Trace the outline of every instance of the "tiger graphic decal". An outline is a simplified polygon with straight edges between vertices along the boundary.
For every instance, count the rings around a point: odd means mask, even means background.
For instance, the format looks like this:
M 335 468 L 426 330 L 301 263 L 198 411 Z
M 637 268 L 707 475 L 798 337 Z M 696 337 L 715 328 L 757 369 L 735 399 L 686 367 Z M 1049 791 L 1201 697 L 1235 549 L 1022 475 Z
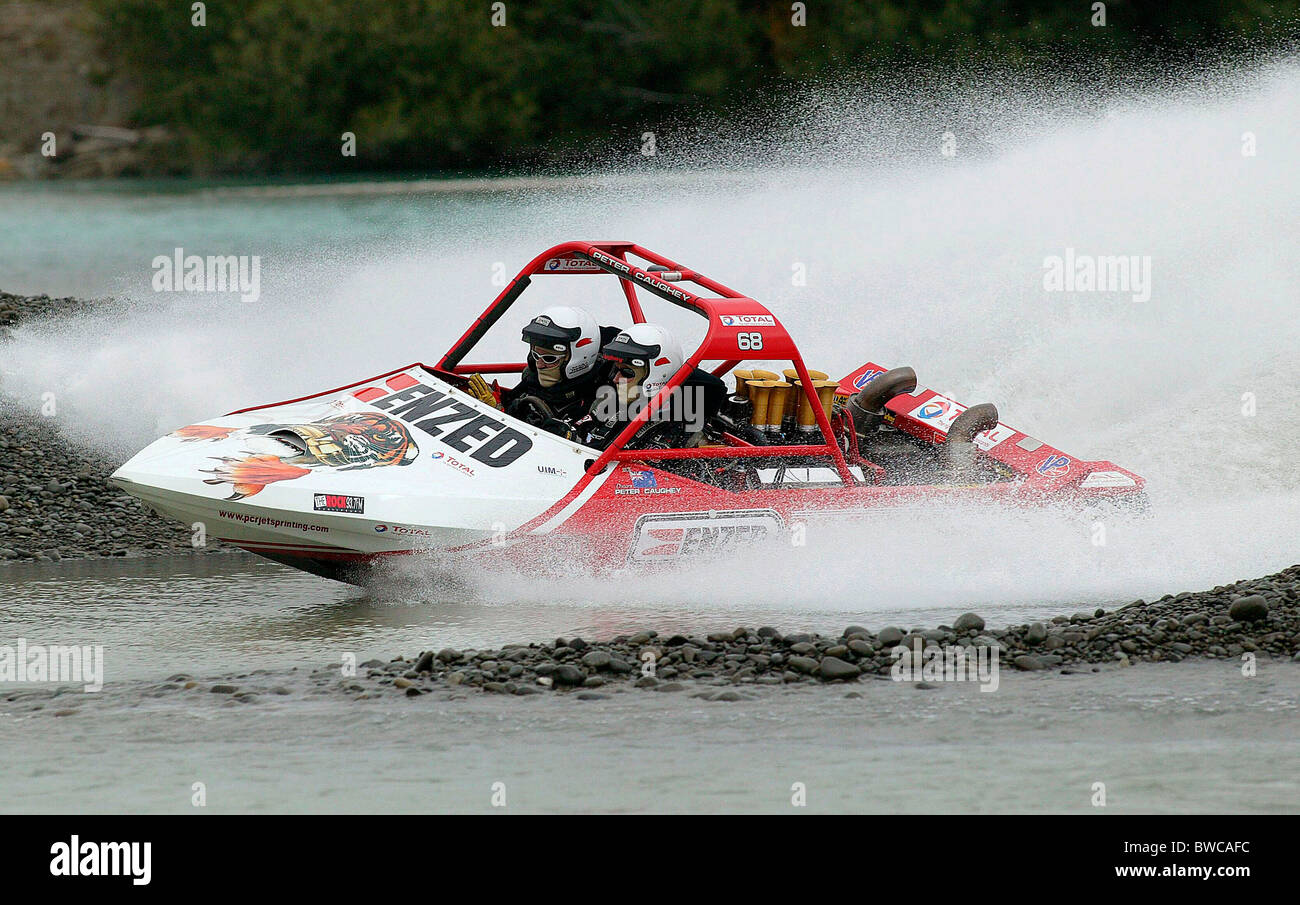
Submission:
M 400 422 L 380 413 L 362 412 L 341 415 L 306 424 L 261 424 L 238 431 L 248 436 L 273 438 L 295 449 L 293 454 L 281 455 L 247 452 L 241 457 L 212 457 L 218 464 L 213 468 L 200 470 L 215 477 L 205 479 L 205 483 L 214 485 L 231 484 L 234 492 L 224 499 L 233 501 L 254 495 L 272 483 L 300 478 L 319 466 L 344 471 L 409 464 L 417 458 L 419 451 L 407 428 Z M 186 441 L 223 439 L 229 431 L 205 425 L 191 425 L 172 433 L 174 437 Z

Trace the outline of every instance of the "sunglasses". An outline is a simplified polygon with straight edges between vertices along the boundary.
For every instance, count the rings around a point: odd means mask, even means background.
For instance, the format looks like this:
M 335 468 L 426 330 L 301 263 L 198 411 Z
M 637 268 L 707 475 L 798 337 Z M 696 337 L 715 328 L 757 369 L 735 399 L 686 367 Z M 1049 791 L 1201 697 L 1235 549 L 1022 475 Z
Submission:
M 544 347 L 532 346 L 532 353 L 540 365 L 553 366 L 562 362 L 568 352 L 564 351 L 556 352 Z

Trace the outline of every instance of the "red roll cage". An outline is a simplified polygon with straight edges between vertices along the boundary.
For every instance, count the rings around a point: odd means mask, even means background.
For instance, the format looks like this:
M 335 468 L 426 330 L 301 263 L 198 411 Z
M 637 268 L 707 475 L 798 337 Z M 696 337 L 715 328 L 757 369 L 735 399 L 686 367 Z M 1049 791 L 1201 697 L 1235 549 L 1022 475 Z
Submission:
M 808 456 L 830 456 L 844 485 L 855 483 L 842 451 L 834 440 L 828 413 L 823 408 L 796 345 L 777 318 L 762 304 L 690 268 L 634 243 L 571 241 L 554 246 L 538 255 L 521 270 L 436 365 L 436 370 L 452 375 L 521 373 L 526 363 L 463 364 L 465 357 L 525 291 L 534 276 L 550 274 L 611 274 L 619 278 L 633 323 L 646 322 L 637 292 L 638 287 L 677 306 L 691 310 L 706 318 L 709 326 L 699 347 L 656 395 L 587 469 L 588 476 L 598 474 L 612 461 L 647 461 L 667 459 Z M 823 444 L 772 446 L 753 446 L 734 439 L 735 445 L 681 449 L 628 450 L 623 447 L 667 401 L 672 393 L 704 361 L 721 361 L 711 372 L 720 377 L 745 361 L 791 361 L 799 377 L 801 393 L 810 400 L 822 436 Z M 714 295 L 700 295 L 681 286 L 689 283 Z M 648 263 L 644 267 L 629 260 L 629 255 Z M 761 359 L 752 355 L 761 350 Z

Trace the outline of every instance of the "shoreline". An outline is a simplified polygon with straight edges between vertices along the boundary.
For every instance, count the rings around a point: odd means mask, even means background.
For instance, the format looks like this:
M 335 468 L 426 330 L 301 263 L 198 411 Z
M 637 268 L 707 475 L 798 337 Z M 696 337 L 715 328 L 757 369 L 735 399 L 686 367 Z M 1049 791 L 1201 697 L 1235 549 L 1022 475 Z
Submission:
M 740 700 L 736 687 L 811 684 L 851 685 L 862 679 L 892 679 L 901 646 L 923 674 L 906 679 L 924 690 L 953 680 L 942 678 L 943 659 L 934 655 L 952 647 L 997 649 L 1000 669 L 1028 672 L 1058 670 L 1064 674 L 1130 666 L 1138 662 L 1178 662 L 1190 658 L 1249 661 L 1300 661 L 1300 564 L 1273 575 L 1236 582 L 1206 591 L 1171 594 L 1151 603 L 1139 599 L 1113 610 L 1098 609 L 1002 629 L 988 629 L 980 615 L 971 612 L 935 629 L 849 626 L 837 637 L 801 632 L 785 634 L 770 626 L 696 635 L 665 635 L 649 630 L 601 641 L 561 638 L 549 643 L 510 644 L 493 650 L 425 650 L 414 656 L 359 663 L 366 676 L 333 681 L 337 688 L 363 697 L 395 691 L 413 698 L 457 685 L 502 694 L 524 695 L 564 690 L 589 694 L 632 687 L 670 692 L 724 686 L 705 696 L 712 700 Z M 940 673 L 932 677 L 924 668 L 937 662 Z M 333 666 L 313 674 L 322 677 L 339 671 Z
M 105 482 L 117 465 L 102 455 L 69 442 L 58 431 L 58 421 L 22 407 L 4 395 L 0 385 L 0 564 L 15 562 L 57 562 L 69 559 L 92 559 L 165 554 L 206 554 L 224 548 L 218 541 L 198 549 L 192 545 L 189 528 L 162 519 L 141 502 Z M 96 303 L 71 297 L 25 296 L 0 292 L 0 345 L 8 338 L 9 330 L 23 321 L 85 311 Z

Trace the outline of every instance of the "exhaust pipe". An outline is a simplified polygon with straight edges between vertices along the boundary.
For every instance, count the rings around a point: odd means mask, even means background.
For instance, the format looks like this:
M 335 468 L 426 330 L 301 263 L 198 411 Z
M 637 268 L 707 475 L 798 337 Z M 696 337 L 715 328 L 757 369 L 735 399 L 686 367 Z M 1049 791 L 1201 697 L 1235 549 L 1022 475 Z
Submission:
M 953 422 L 944 441 L 944 450 L 948 464 L 955 478 L 973 478 L 976 467 L 975 447 L 973 440 L 977 434 L 996 427 L 999 421 L 999 414 L 996 406 L 990 403 L 974 405 L 962 412 Z
M 887 371 L 866 384 L 864 388 L 850 400 L 847 407 L 854 423 L 856 432 L 861 436 L 867 436 L 882 423 L 885 405 L 896 396 L 914 391 L 917 386 L 917 378 L 914 370 L 908 366 Z

